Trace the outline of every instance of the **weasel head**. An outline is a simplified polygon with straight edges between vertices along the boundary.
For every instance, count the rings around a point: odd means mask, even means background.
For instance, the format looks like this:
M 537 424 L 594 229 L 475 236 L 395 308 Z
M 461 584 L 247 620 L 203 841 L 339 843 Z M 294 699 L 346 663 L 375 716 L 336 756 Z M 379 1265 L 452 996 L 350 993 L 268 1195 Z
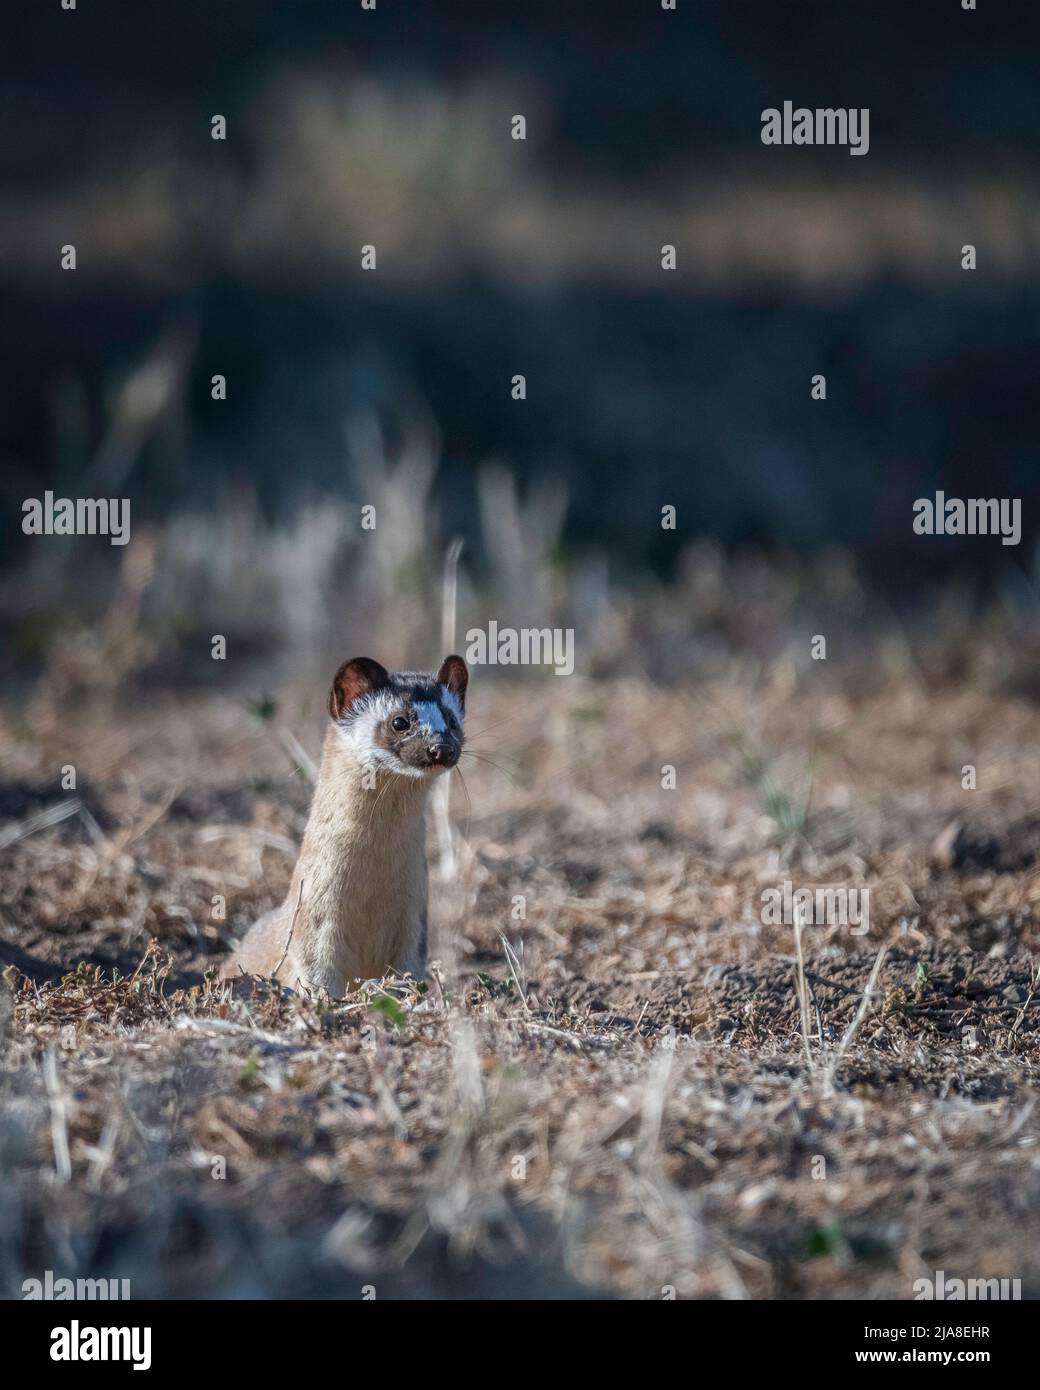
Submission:
M 329 698 L 329 712 L 340 738 L 350 745 L 363 766 L 373 766 L 412 779 L 430 779 L 455 767 L 461 755 L 468 670 L 461 656 L 447 656 L 437 673 L 390 672 L 370 658 L 355 658 L 343 664 L 336 673 Z

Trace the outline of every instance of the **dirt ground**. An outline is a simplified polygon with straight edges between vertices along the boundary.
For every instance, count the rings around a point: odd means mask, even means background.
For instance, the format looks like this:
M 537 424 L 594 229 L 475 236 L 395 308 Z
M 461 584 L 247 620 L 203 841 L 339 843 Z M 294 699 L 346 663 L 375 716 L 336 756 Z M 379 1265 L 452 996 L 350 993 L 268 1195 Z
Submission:
M 465 780 L 452 787 L 456 871 L 443 878 L 431 830 L 433 950 L 427 987 L 389 980 L 336 1003 L 262 989 L 239 999 L 211 975 L 231 941 L 285 892 L 310 793 L 294 739 L 313 756 L 321 739 L 320 691 L 285 689 L 262 718 L 240 698 L 165 692 L 132 705 L 6 708 L 0 724 L 0 964 L 3 968 L 0 1270 L 6 1295 L 42 1272 L 130 1278 L 135 1295 L 420 1296 L 910 1298 L 921 1277 L 1019 1278 L 1023 1298 L 1040 1296 L 1040 1119 L 1035 1108 L 1040 1054 L 1040 707 L 1027 695 L 895 673 L 864 682 L 779 663 L 670 691 L 633 680 L 472 681 Z M 804 926 L 804 972 L 793 927 L 763 921 L 763 891 L 784 883 L 870 888 L 868 928 Z M 76 768 L 76 788 L 61 789 L 63 767 Z

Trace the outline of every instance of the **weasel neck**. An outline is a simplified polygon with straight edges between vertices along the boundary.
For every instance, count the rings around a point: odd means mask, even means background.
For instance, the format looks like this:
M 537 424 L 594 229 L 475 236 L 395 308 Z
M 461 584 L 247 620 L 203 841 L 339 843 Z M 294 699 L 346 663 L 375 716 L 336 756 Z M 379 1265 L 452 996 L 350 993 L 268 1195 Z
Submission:
M 433 780 L 402 776 L 378 767 L 364 766 L 353 749 L 330 727 L 326 737 L 321 765 L 302 847 L 301 860 L 313 859 L 315 851 L 320 858 L 346 850 L 362 851 L 392 830 L 395 839 L 408 829 L 418 829 L 423 821 L 426 799 Z

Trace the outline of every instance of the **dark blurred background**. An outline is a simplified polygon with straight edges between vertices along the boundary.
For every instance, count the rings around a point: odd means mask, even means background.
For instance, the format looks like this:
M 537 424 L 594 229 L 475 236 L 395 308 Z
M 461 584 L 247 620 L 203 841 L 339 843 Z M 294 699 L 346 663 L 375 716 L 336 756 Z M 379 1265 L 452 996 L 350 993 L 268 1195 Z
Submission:
M 1 61 L 7 98 L 0 206 L 3 510 L 8 567 L 26 564 L 20 502 L 50 486 L 62 495 L 129 495 L 136 526 L 243 509 L 267 526 L 339 498 L 370 502 L 365 481 L 419 437 L 432 462 L 416 493 L 439 537 L 462 534 L 479 571 L 501 463 L 521 497 L 549 489 L 550 543 L 564 556 L 598 552 L 617 574 L 672 575 L 693 538 L 802 554 L 843 546 L 870 582 L 899 601 L 953 573 L 984 586 L 1035 583 L 1040 252 L 1038 25 L 1025 7 L 944 3 L 677 3 L 453 3 L 326 1 L 145 4 L 83 0 L 73 13 L 51 0 L 9 20 Z M 1021 496 L 1023 545 L 913 535 L 912 501 L 941 488 L 950 496 Z M 870 107 L 870 152 L 763 146 L 760 112 L 787 99 L 798 105 Z M 76 244 L 76 273 L 59 269 L 59 247 Z M 660 270 L 661 244 L 677 246 L 678 271 Z M 662 504 L 678 506 L 678 530 L 660 529 Z M 827 401 L 809 398 L 813 373 L 827 375 Z M 961 270 L 962 244 L 977 245 L 979 269 Z M 378 270 L 360 269 L 362 244 L 376 244 Z M 228 400 L 210 399 L 212 374 L 227 376 Z M 513 114 L 526 115 L 527 142 L 509 138 Z M 227 141 L 211 140 L 212 115 L 227 117 Z M 527 401 L 510 397 L 513 374 L 527 376 Z

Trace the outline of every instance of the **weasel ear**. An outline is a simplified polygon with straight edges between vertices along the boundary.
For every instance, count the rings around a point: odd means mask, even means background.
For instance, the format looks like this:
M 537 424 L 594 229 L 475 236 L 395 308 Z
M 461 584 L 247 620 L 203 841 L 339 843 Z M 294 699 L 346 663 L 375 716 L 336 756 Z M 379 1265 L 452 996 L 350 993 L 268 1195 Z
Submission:
M 336 720 L 347 712 L 355 700 L 362 696 L 386 686 L 390 681 L 389 673 L 381 664 L 371 659 L 362 657 L 349 660 L 340 667 L 334 676 L 328 702 L 329 715 Z
M 465 694 L 468 682 L 468 671 L 464 661 L 459 655 L 449 655 L 443 662 L 437 674 L 437 681 L 448 688 L 457 698 L 460 708 L 464 710 L 465 706 Z

